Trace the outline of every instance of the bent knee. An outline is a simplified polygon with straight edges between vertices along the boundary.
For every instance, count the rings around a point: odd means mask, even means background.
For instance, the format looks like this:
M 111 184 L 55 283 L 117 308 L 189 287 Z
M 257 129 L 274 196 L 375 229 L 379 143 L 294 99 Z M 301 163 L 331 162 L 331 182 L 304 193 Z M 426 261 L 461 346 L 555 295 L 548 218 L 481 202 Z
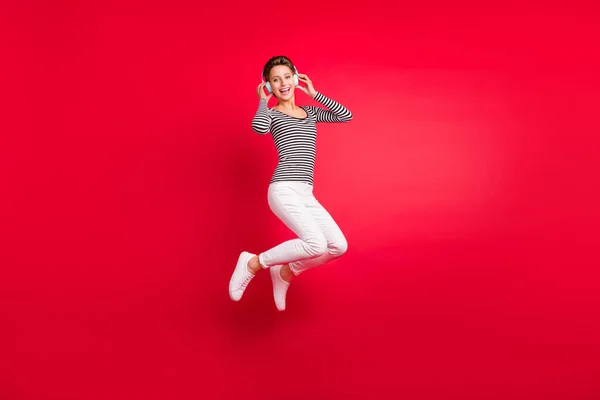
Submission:
M 341 256 L 347 252 L 348 246 L 347 240 L 344 238 L 342 238 L 337 240 L 332 244 L 330 245 L 329 249 L 329 253 L 337 257 Z
M 328 249 L 327 244 L 326 238 L 323 236 L 316 236 L 310 238 L 305 241 L 307 245 L 307 252 L 312 256 L 318 256 L 326 253 Z

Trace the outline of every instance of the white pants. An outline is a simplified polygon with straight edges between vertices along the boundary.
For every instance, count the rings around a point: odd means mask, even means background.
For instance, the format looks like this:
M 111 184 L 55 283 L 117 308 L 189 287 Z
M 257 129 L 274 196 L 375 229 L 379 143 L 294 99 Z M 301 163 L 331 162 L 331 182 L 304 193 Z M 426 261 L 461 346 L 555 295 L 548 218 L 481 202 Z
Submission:
M 323 264 L 344 254 L 348 246 L 344 235 L 332 217 L 313 195 L 313 186 L 303 182 L 286 181 L 270 183 L 268 190 L 268 204 L 276 216 L 290 229 L 296 234 L 298 238 L 286 241 L 266 251 L 259 254 L 259 261 L 265 268 L 288 263 L 292 272 L 297 275 L 309 269 Z

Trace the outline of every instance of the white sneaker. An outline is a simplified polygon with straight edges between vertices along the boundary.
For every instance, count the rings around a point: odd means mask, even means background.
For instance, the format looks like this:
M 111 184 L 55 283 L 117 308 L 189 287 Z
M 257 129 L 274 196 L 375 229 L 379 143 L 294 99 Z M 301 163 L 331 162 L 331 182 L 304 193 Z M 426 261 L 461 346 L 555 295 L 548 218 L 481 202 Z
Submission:
M 284 311 L 286 307 L 286 293 L 291 283 L 287 282 L 281 277 L 280 272 L 282 265 L 274 266 L 270 268 L 270 273 L 273 286 L 273 291 L 274 299 L 276 306 L 279 311 Z
M 251 274 L 248 269 L 248 261 L 256 255 L 245 251 L 244 251 L 240 255 L 238 259 L 236 267 L 234 271 L 230 280 L 229 287 L 229 294 L 231 299 L 238 302 L 241 298 L 247 286 L 251 280 L 255 275 Z

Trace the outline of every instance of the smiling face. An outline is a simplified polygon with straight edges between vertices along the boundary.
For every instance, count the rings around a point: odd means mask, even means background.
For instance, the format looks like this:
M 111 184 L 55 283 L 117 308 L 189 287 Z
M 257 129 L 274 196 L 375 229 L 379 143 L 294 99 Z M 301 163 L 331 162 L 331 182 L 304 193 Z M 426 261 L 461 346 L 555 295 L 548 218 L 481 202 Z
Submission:
M 295 86 L 294 83 L 294 73 L 288 66 L 284 65 L 275 65 L 271 70 L 269 76 L 269 80 L 274 96 L 279 99 L 286 100 L 293 98 Z

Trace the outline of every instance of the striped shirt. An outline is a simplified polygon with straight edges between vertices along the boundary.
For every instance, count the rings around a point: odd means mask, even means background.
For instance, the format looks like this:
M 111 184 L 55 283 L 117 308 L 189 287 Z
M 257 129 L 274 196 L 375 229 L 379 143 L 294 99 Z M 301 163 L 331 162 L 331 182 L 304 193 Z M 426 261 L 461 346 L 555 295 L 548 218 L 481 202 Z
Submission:
M 321 122 L 337 123 L 350 121 L 353 116 L 347 108 L 317 91 L 313 99 L 326 107 L 314 106 L 299 106 L 306 111 L 307 117 L 303 118 L 292 117 L 280 111 L 267 108 L 267 99 L 261 99 L 257 110 L 252 122 L 252 130 L 264 136 L 270 131 L 278 154 L 278 163 L 272 176 L 270 183 L 281 181 L 299 181 L 314 185 L 314 169 L 316 153 L 316 123 Z

